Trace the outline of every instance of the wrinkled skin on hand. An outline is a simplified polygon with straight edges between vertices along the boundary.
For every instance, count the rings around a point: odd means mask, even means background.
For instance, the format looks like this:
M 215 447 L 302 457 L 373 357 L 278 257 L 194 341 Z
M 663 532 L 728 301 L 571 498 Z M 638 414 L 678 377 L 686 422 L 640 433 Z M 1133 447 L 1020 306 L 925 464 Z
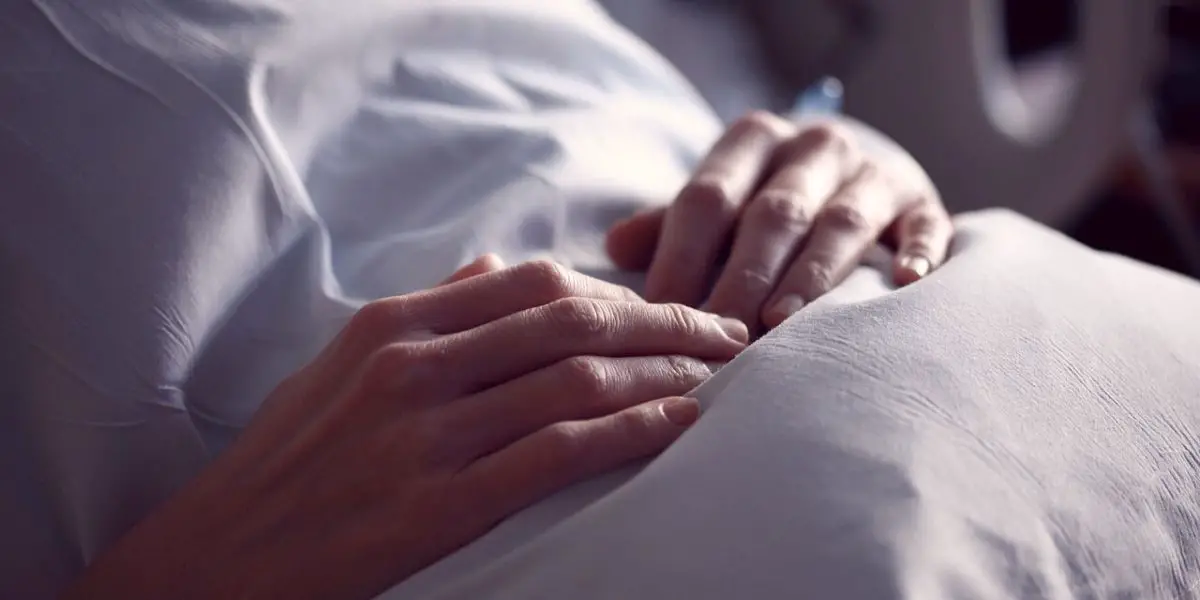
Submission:
M 207 469 L 90 566 L 65 598 L 126 597 L 218 598 L 370 598 L 483 534 L 512 513 L 572 483 L 664 450 L 699 417 L 698 402 L 681 396 L 711 375 L 703 361 L 726 361 L 744 348 L 748 335 L 745 325 L 679 305 L 650 305 L 625 288 L 591 279 L 549 263 L 529 263 L 504 270 L 495 258 L 484 257 L 434 289 L 366 304 L 318 358 L 279 385 L 238 440 Z
M 647 210 L 619 223 L 610 230 L 607 245 L 610 256 L 623 269 L 648 271 L 646 296 L 649 301 L 683 303 L 742 320 L 758 331 L 772 328 L 836 286 L 858 265 L 864 253 L 883 240 L 897 248 L 893 275 L 897 285 L 911 284 L 938 267 L 945 259 L 954 227 L 932 182 L 908 153 L 878 132 L 852 120 L 836 117 L 799 124 L 769 113 L 753 112 L 733 124 L 707 155 L 691 179 L 669 206 Z M 709 294 L 708 285 L 715 273 L 717 282 Z

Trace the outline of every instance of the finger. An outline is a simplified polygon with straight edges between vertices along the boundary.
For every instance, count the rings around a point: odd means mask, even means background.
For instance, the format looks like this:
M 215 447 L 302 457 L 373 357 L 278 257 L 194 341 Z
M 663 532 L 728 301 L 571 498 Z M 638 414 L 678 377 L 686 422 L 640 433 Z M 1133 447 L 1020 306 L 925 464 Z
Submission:
M 475 513 L 486 521 L 480 525 L 493 523 L 571 484 L 589 479 L 634 461 L 656 455 L 678 439 L 700 416 L 699 402 L 690 398 L 672 398 L 641 405 L 593 420 L 557 423 L 522 439 L 501 451 L 478 460 L 459 475 L 470 495 L 481 499 Z
M 818 215 L 803 249 L 790 265 L 787 272 L 765 305 L 762 316 L 763 322 L 769 327 L 775 327 L 791 315 L 830 290 L 848 276 L 858 264 L 863 254 L 875 244 L 886 227 L 895 219 L 901 204 L 893 188 L 872 168 L 864 168 L 858 176 L 845 186 L 826 204 Z
M 703 361 L 679 356 L 661 356 L 630 358 L 577 356 L 492 388 L 474 396 L 445 406 L 438 417 L 445 422 L 444 430 L 456 432 L 456 438 L 462 442 L 462 459 L 468 461 L 492 452 L 538 430 L 556 423 L 597 418 L 659 398 L 686 394 L 709 378 L 712 373 Z
M 679 305 L 600 301 L 571 298 L 509 316 L 474 329 L 430 342 L 437 346 L 434 351 L 447 357 L 446 371 L 461 374 L 456 380 L 444 382 L 455 392 L 474 392 L 524 375 L 570 357 L 588 355 L 617 357 L 663 355 L 684 355 L 707 360 L 729 360 L 744 348 L 749 336 L 745 324 Z
M 756 195 L 744 212 L 739 224 L 730 256 L 705 307 L 709 311 L 737 318 L 753 326 L 759 322 L 761 310 L 821 207 L 837 190 L 840 183 L 858 170 L 857 159 L 845 137 L 829 127 L 813 127 L 782 146 L 778 170 Z
M 445 280 L 438 284 L 439 287 L 467 279 L 474 276 L 500 270 L 504 268 L 504 262 L 499 256 L 489 253 L 479 257 L 469 264 L 460 268 Z
M 521 311 L 571 297 L 637 302 L 643 300 L 628 288 L 589 277 L 551 262 L 535 261 L 479 275 L 429 290 L 371 302 L 358 311 L 347 328 L 369 352 L 398 338 L 427 337 L 464 331 Z
M 409 296 L 403 309 L 414 325 L 419 325 L 441 334 L 464 331 L 518 312 L 567 298 L 580 298 L 632 302 L 642 302 L 641 297 L 628 288 L 597 279 L 548 261 L 534 261 L 499 271 L 490 272 L 437 289 Z
M 667 211 L 661 233 L 647 277 L 646 298 L 654 302 L 675 302 L 695 306 L 702 300 L 709 274 L 735 222 L 741 206 L 754 191 L 767 169 L 776 146 L 795 131 L 790 122 L 768 113 L 754 113 L 738 122 L 721 138 Z
M 421 341 L 467 330 L 528 309 L 571 297 L 632 302 L 644 302 L 637 294 L 625 287 L 592 278 L 548 261 L 535 261 L 480 275 L 432 289 L 370 302 L 359 310 L 327 350 L 351 361 L 361 360 L 382 347 L 397 341 Z
M 949 216 L 938 202 L 924 201 L 916 204 L 902 215 L 897 224 L 898 246 L 894 268 L 894 280 L 897 285 L 908 285 L 920 279 L 938 267 L 944 262 L 953 233 L 953 224 Z
M 606 250 L 613 263 L 620 269 L 631 271 L 644 271 L 650 266 L 662 229 L 667 208 L 661 207 L 638 213 L 613 225 L 606 236 Z

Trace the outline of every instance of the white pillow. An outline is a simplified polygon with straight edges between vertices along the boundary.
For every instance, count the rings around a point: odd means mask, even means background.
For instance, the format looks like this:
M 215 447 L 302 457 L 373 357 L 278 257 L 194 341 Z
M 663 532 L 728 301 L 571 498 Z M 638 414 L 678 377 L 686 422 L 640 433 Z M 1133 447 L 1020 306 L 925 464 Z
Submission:
M 580 486 L 527 511 L 486 537 L 393 590 L 386 598 L 706 599 L 835 598 L 848 600 L 959 598 L 1178 598 L 1194 596 L 1200 584 L 1200 284 L 1126 259 L 1098 254 L 1010 212 L 988 212 L 962 217 L 954 255 L 945 267 L 917 285 L 889 292 L 880 274 L 864 269 L 830 296 L 801 313 L 731 363 L 698 391 L 708 406 L 703 418 L 683 439 L 643 470 Z

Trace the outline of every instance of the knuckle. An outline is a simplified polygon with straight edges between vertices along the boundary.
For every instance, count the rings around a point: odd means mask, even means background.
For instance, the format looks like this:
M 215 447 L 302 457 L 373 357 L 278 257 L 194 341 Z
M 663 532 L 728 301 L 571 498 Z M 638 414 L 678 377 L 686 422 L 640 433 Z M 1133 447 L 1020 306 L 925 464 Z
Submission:
M 861 233 L 870 229 L 870 222 L 863 209 L 858 206 L 858 202 L 853 197 L 849 201 L 832 204 L 826 207 L 822 212 L 820 218 L 824 225 L 836 230 L 851 233 Z
M 833 123 L 825 122 L 812 125 L 807 128 L 799 135 L 797 139 L 806 141 L 811 147 L 830 147 L 836 150 L 850 150 L 852 137 L 845 127 Z
M 807 301 L 812 301 L 832 289 L 834 284 L 833 273 L 829 267 L 818 262 L 812 261 L 799 265 L 800 285 L 801 296 Z
M 374 335 L 381 331 L 392 330 L 398 322 L 402 320 L 402 310 L 396 298 L 388 298 L 369 302 L 364 305 L 352 316 L 348 327 L 355 335 L 364 336 Z
M 653 431 L 652 417 L 646 411 L 638 410 L 628 410 L 614 415 L 614 428 L 626 441 L 634 441 L 646 438 Z
M 517 266 L 513 275 L 520 279 L 521 287 L 544 303 L 551 302 L 571 296 L 573 292 L 572 279 L 570 272 L 560 264 L 547 260 L 536 260 Z
M 705 176 L 696 179 L 688 183 L 680 194 L 676 203 L 683 209 L 707 215 L 720 215 L 732 211 L 737 202 L 720 178 L 716 176 Z
M 408 368 L 414 365 L 421 357 L 418 344 L 406 343 L 394 343 L 383 347 L 373 353 L 368 364 L 370 368 L 389 371 Z
M 845 161 L 856 163 L 861 161 L 861 156 L 856 141 L 856 137 L 850 129 L 841 124 L 829 122 L 823 122 L 808 127 L 795 139 L 799 148 L 812 149 L 820 149 L 831 152 Z
M 611 381 L 611 375 L 607 367 L 599 358 L 590 356 L 576 356 L 561 361 L 558 365 L 560 375 L 565 383 L 564 387 L 571 389 L 582 396 L 600 396 L 608 393 Z
M 762 193 L 750 207 L 747 217 L 755 220 L 756 224 L 765 228 L 794 230 L 798 231 L 806 229 L 811 223 L 811 215 L 805 204 L 801 195 L 795 192 L 780 190 L 767 190 Z
M 741 134 L 765 133 L 772 134 L 778 133 L 787 122 L 777 115 L 769 111 L 761 110 L 753 110 L 748 112 L 735 121 L 731 129 L 736 133 Z
M 371 389 L 384 390 L 392 389 L 402 384 L 405 377 L 411 375 L 423 358 L 423 354 L 418 345 L 409 343 L 393 343 L 377 350 L 369 356 L 363 370 L 363 380 Z
M 707 380 L 712 374 L 709 368 L 698 360 L 688 357 L 676 355 L 664 357 L 666 373 L 677 389 L 683 390 L 692 388 Z
M 575 336 L 588 337 L 607 332 L 607 326 L 605 314 L 596 301 L 584 298 L 571 297 L 554 301 L 549 305 L 550 317 L 554 324 L 564 333 Z
M 578 469 L 584 455 L 587 438 L 587 433 L 580 422 L 559 422 L 546 427 L 542 432 L 543 440 L 545 447 L 546 457 L 550 464 L 550 469 L 565 476 Z
M 706 324 L 701 322 L 699 312 L 683 304 L 673 303 L 662 305 L 662 310 L 666 320 L 666 324 L 669 329 L 687 337 L 697 337 L 707 330 Z
M 738 292 L 737 297 L 742 298 L 762 298 L 773 289 L 775 282 L 773 277 L 763 268 L 738 268 L 727 271 L 723 276 L 728 277 Z

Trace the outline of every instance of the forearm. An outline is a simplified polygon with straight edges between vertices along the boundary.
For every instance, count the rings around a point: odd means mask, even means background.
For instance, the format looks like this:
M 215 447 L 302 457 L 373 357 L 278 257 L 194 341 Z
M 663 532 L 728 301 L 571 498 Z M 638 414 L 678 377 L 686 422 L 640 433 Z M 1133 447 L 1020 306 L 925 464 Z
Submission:
M 245 522 L 234 517 L 246 508 L 222 501 L 220 497 L 208 494 L 215 476 L 207 470 L 137 525 L 89 565 L 80 578 L 73 582 L 61 596 L 63 600 L 99 598 L 176 598 L 185 599 L 246 597 L 248 592 L 262 585 L 261 579 L 265 574 L 257 571 L 255 562 L 263 557 L 255 546 L 258 541 Z
M 336 566 L 307 564 L 306 557 L 321 555 L 313 547 L 337 544 L 337 540 L 295 536 L 303 528 L 290 524 L 296 494 L 285 485 L 267 485 L 261 482 L 273 480 L 253 450 L 235 446 L 139 523 L 109 549 L 102 553 L 62 595 L 62 600 L 105 598 L 173 598 L 182 600 L 228 598 L 311 598 L 338 597 L 352 590 L 352 582 L 335 582 Z

